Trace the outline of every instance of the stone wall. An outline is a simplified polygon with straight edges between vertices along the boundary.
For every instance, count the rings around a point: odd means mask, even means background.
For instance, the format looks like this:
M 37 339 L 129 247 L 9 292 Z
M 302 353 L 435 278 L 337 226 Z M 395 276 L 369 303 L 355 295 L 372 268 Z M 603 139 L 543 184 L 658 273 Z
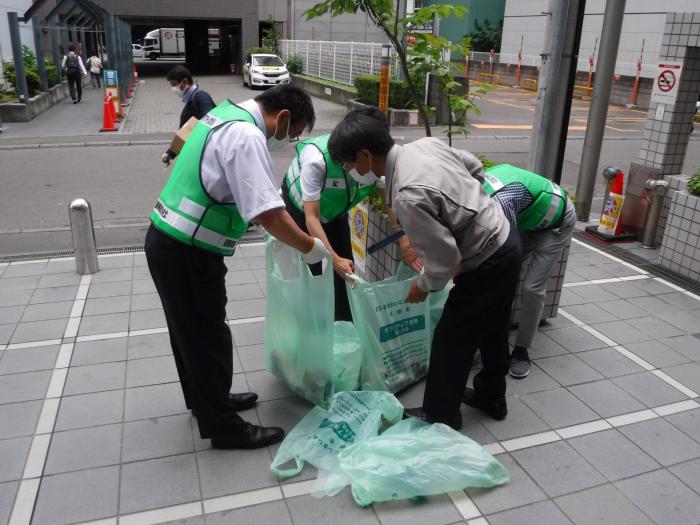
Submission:
M 69 94 L 68 83 L 65 81 L 60 84 L 54 86 L 47 91 L 29 99 L 28 104 L 22 103 L 6 103 L 0 104 L 0 120 L 7 122 L 28 122 L 54 105 L 66 98 Z
M 691 195 L 684 191 L 676 191 L 674 192 L 659 256 L 661 266 L 690 279 L 700 282 L 700 197 Z

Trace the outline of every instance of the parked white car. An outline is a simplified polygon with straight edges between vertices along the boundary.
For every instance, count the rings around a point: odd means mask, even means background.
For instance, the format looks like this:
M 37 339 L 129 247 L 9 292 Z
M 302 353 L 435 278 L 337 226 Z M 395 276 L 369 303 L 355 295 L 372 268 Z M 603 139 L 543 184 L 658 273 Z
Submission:
M 256 87 L 274 86 L 280 84 L 286 84 L 290 82 L 290 77 L 286 65 L 279 56 L 272 54 L 253 54 L 247 56 L 242 69 L 243 85 L 251 88 Z
M 145 57 L 144 56 L 143 46 L 139 44 L 132 44 L 132 55 L 134 59 L 139 58 L 141 59 Z

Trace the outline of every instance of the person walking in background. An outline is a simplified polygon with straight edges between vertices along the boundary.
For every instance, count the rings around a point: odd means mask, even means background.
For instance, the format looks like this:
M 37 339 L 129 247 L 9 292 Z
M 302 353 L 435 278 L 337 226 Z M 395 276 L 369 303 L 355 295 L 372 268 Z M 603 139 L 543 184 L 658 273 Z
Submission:
M 93 51 L 87 62 L 91 77 L 92 85 L 95 88 L 101 88 L 100 76 L 101 78 L 102 65 L 101 61 L 96 55 L 94 51 Z
M 80 56 L 76 54 L 76 47 L 73 43 L 68 46 L 69 53 L 63 57 L 62 68 L 66 75 L 68 81 L 71 98 L 74 104 L 76 104 L 82 100 L 82 77 L 87 76 L 87 72 Z
M 181 127 L 192 117 L 200 119 L 216 106 L 211 96 L 194 83 L 193 78 L 188 69 L 183 66 L 179 65 L 171 69 L 166 76 L 166 79 L 170 85 L 173 92 L 183 101 L 184 105 L 180 118 L 180 122 L 179 127 Z M 162 155 L 162 162 L 168 165 L 177 154 L 173 151 L 169 149 Z

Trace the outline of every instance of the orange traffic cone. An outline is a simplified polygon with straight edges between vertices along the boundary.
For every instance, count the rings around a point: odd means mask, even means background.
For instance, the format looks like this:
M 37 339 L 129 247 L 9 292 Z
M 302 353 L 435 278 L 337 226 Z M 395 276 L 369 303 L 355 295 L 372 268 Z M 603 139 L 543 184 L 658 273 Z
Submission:
M 139 77 L 137 69 L 135 65 L 133 65 L 133 75 L 134 81 L 137 81 Z
M 114 109 L 109 97 L 105 97 L 103 105 L 103 126 L 100 130 L 100 132 L 118 131 L 114 124 L 114 120 L 112 117 L 112 113 Z
M 109 105 L 110 111 L 110 115 L 113 121 L 117 123 L 120 122 L 114 105 L 114 101 L 111 95 L 107 95 L 106 99 Z

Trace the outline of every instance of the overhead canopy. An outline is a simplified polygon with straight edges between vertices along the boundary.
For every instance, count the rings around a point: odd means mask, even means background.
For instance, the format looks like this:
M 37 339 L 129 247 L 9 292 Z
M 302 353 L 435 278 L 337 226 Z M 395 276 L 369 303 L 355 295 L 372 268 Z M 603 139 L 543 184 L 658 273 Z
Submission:
M 111 16 L 108 12 L 91 0 L 59 0 L 56 4 L 56 0 L 36 0 L 33 4 L 24 14 L 23 21 L 28 22 L 36 15 L 47 5 L 55 5 L 47 15 L 41 17 L 49 20 L 56 16 L 58 16 L 74 27 L 84 27 L 98 23 L 104 23 L 106 17 Z

